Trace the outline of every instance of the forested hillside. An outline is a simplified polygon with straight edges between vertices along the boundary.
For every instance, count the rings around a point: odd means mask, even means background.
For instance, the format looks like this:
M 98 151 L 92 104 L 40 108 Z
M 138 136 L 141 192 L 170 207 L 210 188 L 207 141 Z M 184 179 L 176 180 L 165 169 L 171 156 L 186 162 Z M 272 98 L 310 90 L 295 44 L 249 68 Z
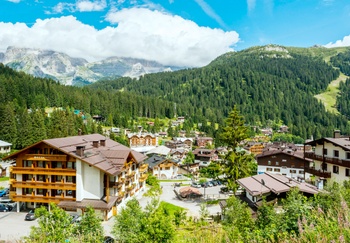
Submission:
M 203 68 L 178 71 L 173 73 L 161 73 L 143 76 L 139 79 L 122 78 L 114 81 L 98 82 L 91 86 L 96 89 L 113 90 L 122 90 L 149 97 L 159 97 L 178 104 L 183 104 L 183 110 L 178 109 L 178 114 L 194 117 L 194 120 L 206 120 L 220 123 L 236 103 L 249 124 L 266 126 L 280 120 L 290 127 L 291 132 L 304 138 L 308 138 L 312 135 L 317 138 L 323 136 L 330 136 L 334 129 L 340 129 L 345 133 L 349 133 L 348 121 L 344 116 L 327 113 L 323 105 L 312 96 L 325 90 L 328 84 L 339 76 L 339 70 L 326 63 L 325 59 L 332 55 L 336 55 L 337 51 L 319 47 L 309 48 L 289 48 L 274 46 L 267 46 L 263 47 L 256 47 L 234 53 L 228 53 L 216 59 L 209 65 Z
M 17 72 L 0 64 L 0 139 L 12 143 L 14 148 L 22 148 L 28 145 L 45 138 L 62 137 L 73 135 L 77 135 L 78 129 L 82 129 L 84 133 L 88 133 L 97 132 L 97 126 L 92 122 L 91 115 L 100 115 L 104 117 L 113 119 L 113 124 L 124 127 L 131 127 L 131 123 L 132 119 L 140 116 L 165 117 L 174 117 L 174 107 L 173 103 L 165 101 L 160 101 L 156 98 L 146 97 L 125 92 L 94 90 L 86 87 L 82 88 L 61 85 L 51 80 L 47 79 L 35 78 L 22 72 Z M 85 114 L 90 115 L 87 123 L 83 124 L 82 118 L 73 114 L 73 109 L 83 110 Z M 57 110 L 49 117 L 44 112 L 44 107 L 62 107 L 64 110 Z
M 344 133 L 350 134 L 348 119 L 350 113 L 349 94 L 350 96 L 349 81 L 341 86 L 341 92 L 337 101 L 338 110 L 345 115 L 337 115 L 326 112 L 323 104 L 316 100 L 313 95 L 323 92 L 331 81 L 339 76 L 340 70 L 347 71 L 350 49 L 335 50 L 315 47 L 307 49 L 266 46 L 252 48 L 234 53 L 228 53 L 219 57 L 206 67 L 200 68 L 146 75 L 138 79 L 123 78 L 110 81 L 102 81 L 87 87 L 79 87 L 63 86 L 51 80 L 36 78 L 13 70 L 0 64 L 0 117 L 2 124 L 0 128 L 0 139 L 13 143 L 18 149 L 46 137 L 57 137 L 77 134 L 79 128 L 88 133 L 98 129 L 91 123 L 83 124 L 81 119 L 70 115 L 72 109 L 78 109 L 89 115 L 100 115 L 112 121 L 113 125 L 123 127 L 132 127 L 134 122 L 138 117 L 161 118 L 172 118 L 176 115 L 185 117 L 190 127 L 195 123 L 203 123 L 202 130 L 214 136 L 215 123 L 223 124 L 223 120 L 236 104 L 249 125 L 256 125 L 260 127 L 283 123 L 289 127 L 292 133 L 306 139 L 313 135 L 315 139 L 324 136 L 331 136 L 333 129 L 339 129 Z M 62 107 L 65 109 L 48 118 L 43 111 L 44 107 Z M 32 133 L 24 135 L 27 129 Z M 31 113 L 24 112 L 30 108 Z M 336 67 L 331 66 L 326 59 Z M 24 141 L 23 137 L 31 139 Z

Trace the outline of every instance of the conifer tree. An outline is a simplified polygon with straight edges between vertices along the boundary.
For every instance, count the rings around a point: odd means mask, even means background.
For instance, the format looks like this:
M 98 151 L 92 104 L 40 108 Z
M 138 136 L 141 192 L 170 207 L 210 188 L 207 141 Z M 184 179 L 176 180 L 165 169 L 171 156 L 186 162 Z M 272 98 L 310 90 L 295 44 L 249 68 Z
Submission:
M 14 103 L 10 102 L 6 104 L 1 106 L 0 107 L 0 119 L 1 123 L 0 130 L 0 140 L 2 140 L 12 144 L 13 147 L 17 147 L 17 139 L 18 141 L 17 132 L 17 121 L 15 112 L 15 108 Z

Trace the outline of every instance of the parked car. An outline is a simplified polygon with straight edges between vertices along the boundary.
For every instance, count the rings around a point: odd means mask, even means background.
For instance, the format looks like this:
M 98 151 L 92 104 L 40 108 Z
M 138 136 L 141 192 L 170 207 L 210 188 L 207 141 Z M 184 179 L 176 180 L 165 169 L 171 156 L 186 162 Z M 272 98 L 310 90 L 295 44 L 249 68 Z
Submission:
M 232 190 L 227 187 L 221 187 L 219 192 L 223 194 L 233 194 L 233 190 Z
M 25 216 L 25 220 L 28 221 L 32 221 L 36 219 L 36 217 L 34 213 L 34 210 L 30 210 Z
M 8 207 L 9 211 L 13 211 L 11 210 L 16 207 L 17 203 L 18 202 L 15 202 L 10 199 L 4 199 L 0 201 L 0 203 L 2 203 L 6 205 Z
M 217 186 L 218 185 L 217 181 L 213 180 L 209 182 L 214 186 Z
M 175 183 L 174 182 L 174 187 L 180 187 L 181 185 L 181 183 L 179 182 Z
M 200 188 L 201 186 L 202 185 L 197 182 L 193 182 L 191 186 L 196 188 Z
M 79 223 L 81 220 L 82 219 L 80 215 L 76 214 L 73 214 L 71 215 L 72 217 L 71 223 Z
M 108 236 L 105 236 L 104 239 L 103 243 L 114 243 L 115 241 L 112 237 Z
M 4 204 L 0 204 L 0 212 L 8 212 L 9 211 L 8 207 Z
M 9 194 L 9 188 L 5 188 L 5 189 L 0 190 L 0 197 L 1 197 L 5 196 Z

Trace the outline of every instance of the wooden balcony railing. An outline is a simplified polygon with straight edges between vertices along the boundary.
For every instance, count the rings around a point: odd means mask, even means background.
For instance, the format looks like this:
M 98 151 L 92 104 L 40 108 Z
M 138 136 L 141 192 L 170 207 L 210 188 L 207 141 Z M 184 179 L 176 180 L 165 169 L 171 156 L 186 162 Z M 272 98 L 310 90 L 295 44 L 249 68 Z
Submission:
M 148 168 L 148 164 L 144 164 L 139 167 L 139 172 L 141 173 L 145 172 Z
M 161 168 L 169 168 L 173 166 L 173 164 L 171 163 L 167 163 L 169 164 L 163 164 L 157 165 Z
M 119 178 L 118 181 L 118 183 L 124 183 L 125 182 L 125 178 Z
M 25 160 L 32 161 L 67 161 L 67 155 L 60 155 L 54 154 L 56 155 L 46 154 L 26 154 L 24 157 Z
M 148 174 L 142 174 L 139 179 L 139 182 L 143 182 L 148 178 Z
M 61 201 L 76 201 L 76 198 L 70 197 L 57 196 L 55 197 L 51 196 L 35 195 L 20 195 L 14 194 L 16 195 L 10 195 L 10 199 L 11 199 L 14 201 L 29 202 L 48 203 L 58 203 Z
M 16 188 L 31 188 L 50 189 L 70 190 L 76 190 L 76 185 L 75 183 L 71 183 L 65 182 L 66 183 L 60 182 L 52 182 L 32 181 L 17 181 L 15 180 L 11 182 L 11 185 Z
M 346 167 L 350 167 L 350 160 L 341 159 L 330 157 L 324 156 L 324 159 L 326 163 L 328 163 L 332 164 Z M 315 160 L 323 162 L 323 156 L 321 155 L 317 155 L 313 152 L 305 152 L 305 158 L 309 158 Z
M 131 172 L 127 174 L 126 173 L 126 178 L 130 178 L 134 176 L 136 172 L 134 171 Z
M 320 177 L 327 178 L 331 178 L 331 172 L 324 172 L 321 170 L 317 170 L 312 168 L 306 167 L 304 169 L 305 173 L 306 172 L 313 175 Z
M 28 167 L 10 167 L 10 172 L 12 172 L 14 174 L 24 174 L 43 175 L 55 175 L 70 176 L 74 176 L 76 175 L 76 171 L 75 169 L 71 169 L 65 168 L 66 169 L 60 168 L 46 168 L 34 167 L 36 168 Z

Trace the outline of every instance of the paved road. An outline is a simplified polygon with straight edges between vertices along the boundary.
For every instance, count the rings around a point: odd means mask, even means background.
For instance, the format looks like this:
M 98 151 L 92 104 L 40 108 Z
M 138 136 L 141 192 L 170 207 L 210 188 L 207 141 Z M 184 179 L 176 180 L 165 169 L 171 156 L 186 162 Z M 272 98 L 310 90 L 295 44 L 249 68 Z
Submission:
M 24 212 L 16 213 L 18 212 L 0 212 L 0 240 L 4 240 L 8 242 L 15 242 L 16 239 L 20 239 L 21 237 L 29 235 L 31 225 L 32 226 L 37 226 L 37 221 L 25 221 L 24 218 L 26 213 Z M 199 218 L 200 206 L 203 201 L 198 199 L 194 200 L 182 201 L 177 198 L 174 192 L 173 182 L 161 182 L 161 186 L 163 187 L 163 192 L 159 200 L 167 202 L 187 209 L 187 215 Z M 205 188 L 198 188 L 204 196 L 204 192 L 207 197 L 216 197 L 225 198 L 225 195 L 219 194 L 220 186 Z M 111 229 L 115 220 L 113 216 L 109 221 L 102 222 L 106 235 L 111 235 Z M 210 214 L 215 215 L 221 212 L 220 205 L 209 205 L 207 207 Z M 143 197 L 140 193 L 137 197 L 139 201 L 141 206 L 144 207 L 150 202 L 151 198 L 147 197 Z M 176 187 L 176 191 L 180 189 L 180 187 Z

